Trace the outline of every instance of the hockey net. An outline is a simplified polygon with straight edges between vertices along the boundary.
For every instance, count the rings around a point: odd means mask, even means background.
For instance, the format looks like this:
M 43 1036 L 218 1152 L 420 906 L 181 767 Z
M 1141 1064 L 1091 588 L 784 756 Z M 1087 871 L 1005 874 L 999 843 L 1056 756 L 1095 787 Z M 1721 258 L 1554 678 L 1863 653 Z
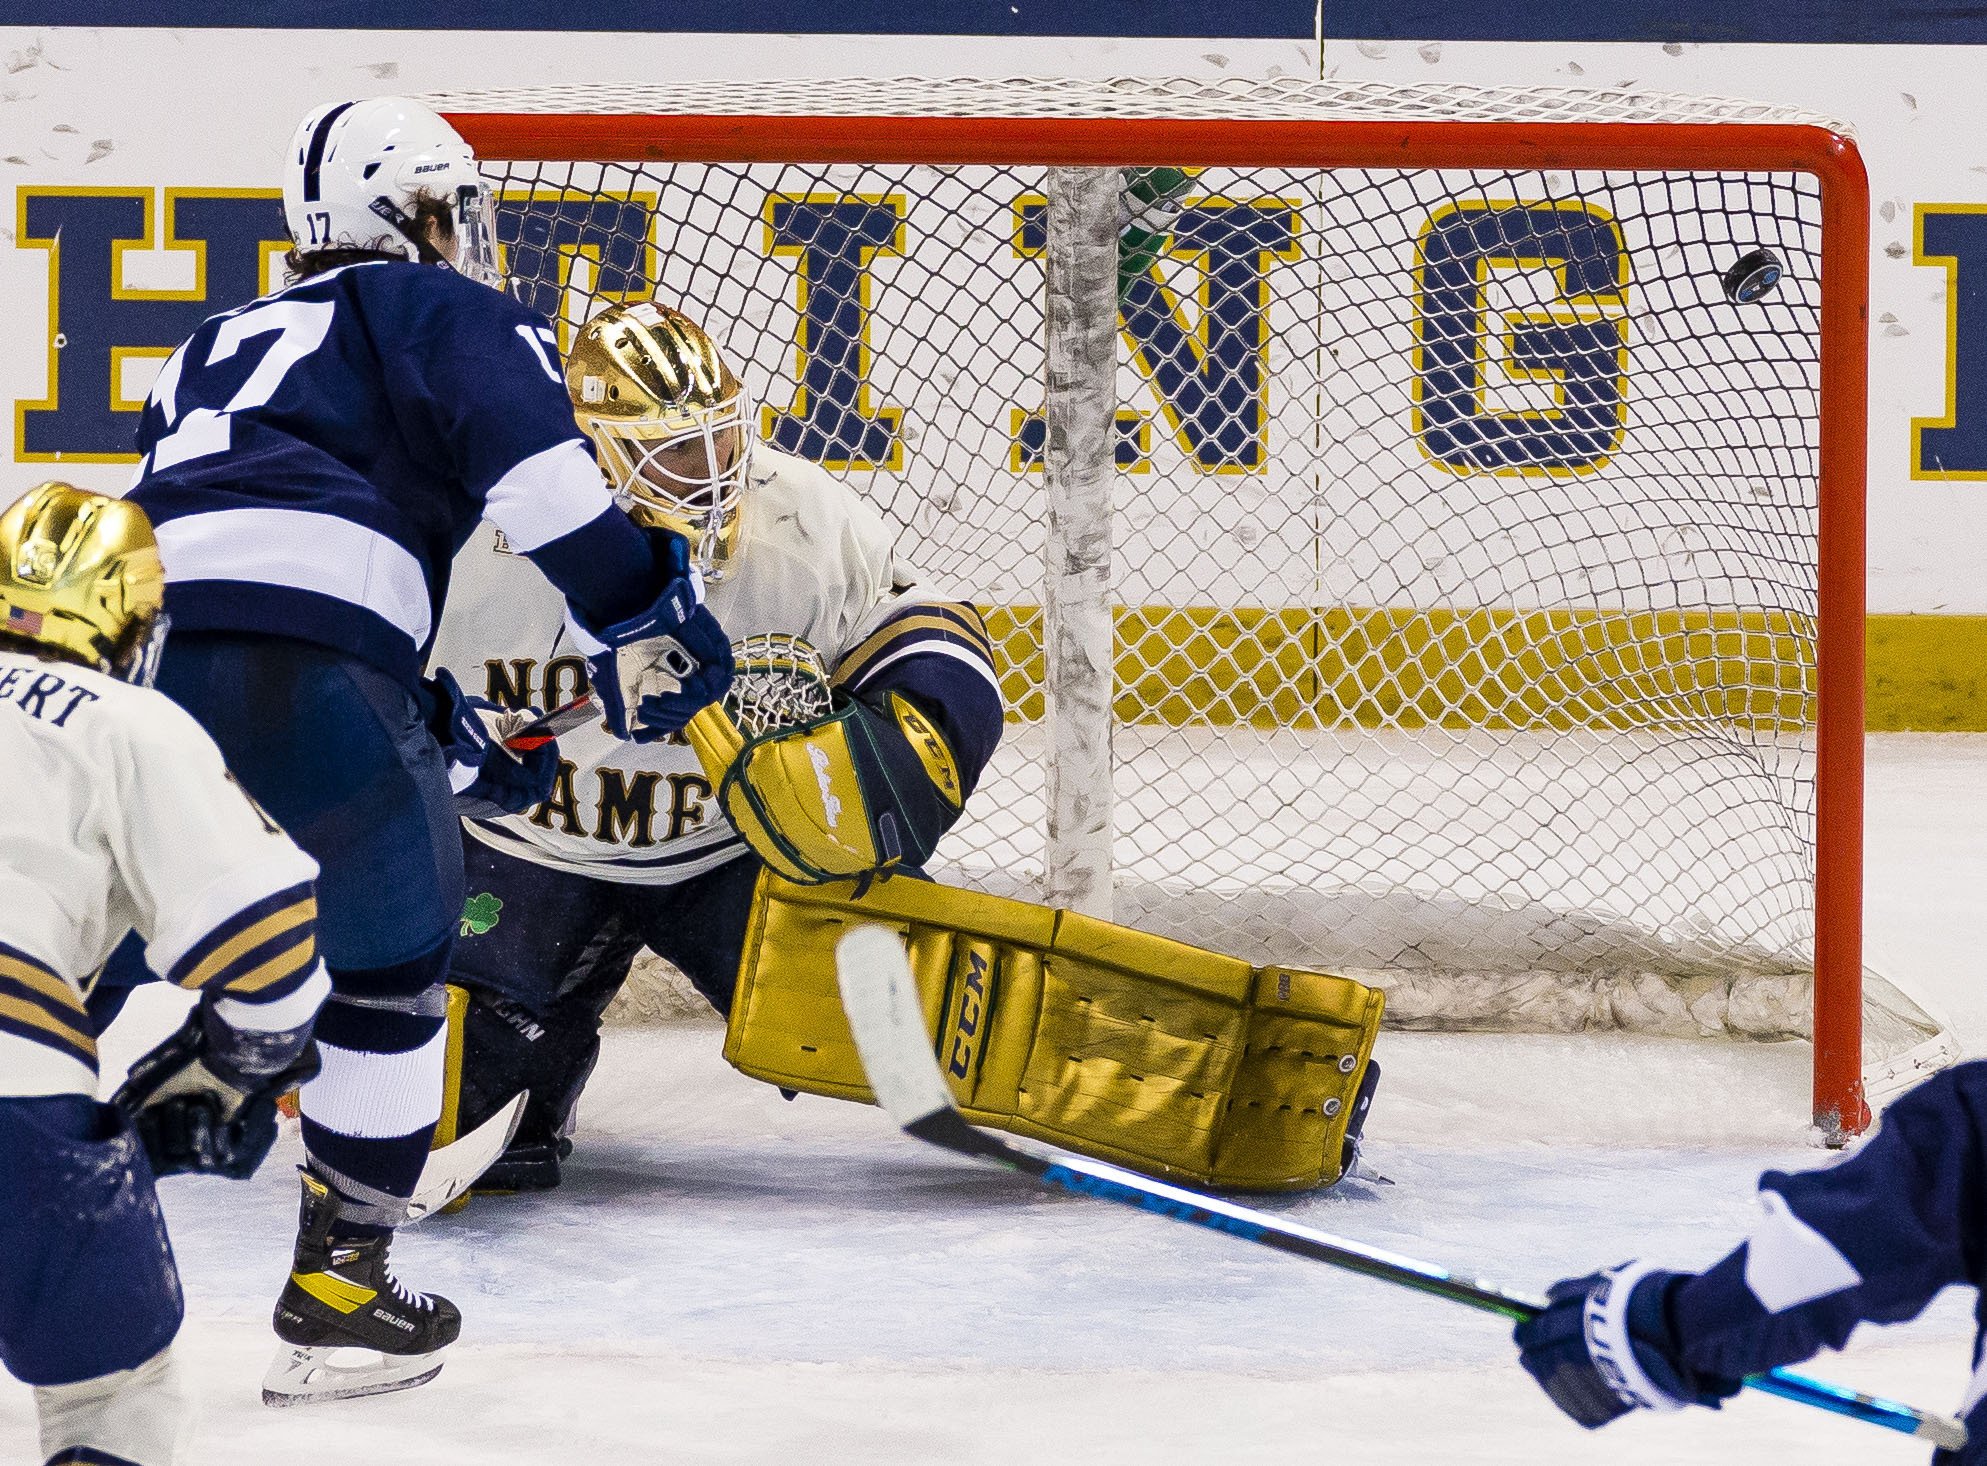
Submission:
M 1364 974 L 1388 987 L 1391 1020 L 1409 1026 L 1816 1037 L 1816 1116 L 1859 1125 L 1858 1057 L 1893 1075 L 1922 1062 L 1937 1026 L 1860 967 L 1862 496 L 1867 199 L 1854 148 L 1825 120 L 1738 102 L 1617 94 L 1284 81 L 911 81 L 538 89 L 436 97 L 486 162 L 514 290 L 568 333 L 603 301 L 657 295 L 702 320 L 761 403 L 765 436 L 848 480 L 902 528 L 910 559 L 986 608 L 1001 651 L 1009 734 L 934 873 L 990 890 L 1058 901 L 1241 956 Z M 1726 276 L 1762 250 L 1783 273 L 1756 301 Z

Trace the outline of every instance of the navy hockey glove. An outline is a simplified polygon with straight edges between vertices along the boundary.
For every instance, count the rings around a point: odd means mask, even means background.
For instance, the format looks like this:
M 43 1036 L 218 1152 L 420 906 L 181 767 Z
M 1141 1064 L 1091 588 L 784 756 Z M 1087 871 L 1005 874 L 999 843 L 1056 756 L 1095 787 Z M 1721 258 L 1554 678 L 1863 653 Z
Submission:
M 1523 1365 L 1557 1406 L 1581 1426 L 1593 1430 L 1637 1408 L 1671 1411 L 1692 1403 L 1714 1408 L 1741 1388 L 1739 1382 L 1694 1373 L 1683 1363 L 1681 1346 L 1667 1318 L 1666 1299 L 1670 1283 L 1684 1275 L 1656 1270 L 1644 1263 L 1626 1263 L 1602 1272 L 1557 1283 L 1548 1291 L 1548 1306 L 1533 1318 L 1519 1322 L 1513 1331 Z
M 282 1033 L 252 1033 L 233 1029 L 218 1019 L 209 1003 L 201 1002 L 180 1029 L 136 1061 L 111 1102 L 128 1115 L 156 1174 L 215 1173 L 242 1180 L 255 1172 L 277 1138 L 277 1098 L 315 1075 L 320 1065 L 308 1026 Z
M 672 636 L 697 663 L 687 676 L 678 675 L 676 688 L 643 693 L 635 709 L 632 736 L 636 743 L 654 742 L 681 730 L 696 712 L 720 699 L 731 685 L 735 669 L 731 646 L 715 616 L 701 604 Z
M 558 768 L 557 746 L 550 742 L 522 752 L 502 745 L 500 726 L 510 715 L 488 700 L 467 696 L 447 669 L 439 669 L 423 686 L 432 704 L 427 723 L 443 752 L 458 814 L 471 819 L 489 819 L 530 810 L 549 798 Z
M 732 682 L 733 662 L 731 647 L 715 616 L 703 605 L 701 579 L 689 564 L 687 540 L 672 532 L 652 528 L 645 531 L 666 578 L 662 591 L 646 611 L 604 628 L 585 625 L 569 606 L 568 627 L 575 643 L 588 659 L 591 689 L 614 735 L 641 743 L 657 741 L 680 730 L 699 709 L 718 700 Z

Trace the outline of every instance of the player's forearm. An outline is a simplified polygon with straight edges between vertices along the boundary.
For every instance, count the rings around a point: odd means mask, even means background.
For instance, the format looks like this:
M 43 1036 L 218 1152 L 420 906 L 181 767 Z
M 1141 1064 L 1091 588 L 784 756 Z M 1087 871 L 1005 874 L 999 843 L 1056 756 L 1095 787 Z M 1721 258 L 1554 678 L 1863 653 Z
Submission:
M 587 625 L 606 626 L 625 621 L 649 607 L 662 590 L 665 572 L 657 564 L 646 535 L 619 509 L 611 506 L 587 524 L 525 553 L 559 591 Z
M 1703 1275 L 1682 1278 L 1673 1284 L 1668 1303 L 1684 1362 L 1701 1374 L 1730 1379 L 1805 1360 L 1824 1348 L 1840 1348 L 1861 1317 L 1854 1288 L 1778 1312 L 1766 1308 L 1744 1278 L 1747 1250 L 1741 1247 Z
M 311 883 L 302 883 L 248 905 L 221 922 L 173 967 L 174 980 L 201 993 L 211 1052 L 231 1070 L 247 1076 L 274 1073 L 293 1064 L 308 1043 L 318 1010 L 330 992 L 330 979 L 316 948 L 316 902 Z
M 937 724 L 955 758 L 963 797 L 970 797 L 997 746 L 1003 730 L 1003 712 L 998 698 L 983 684 L 960 676 L 955 667 L 937 658 L 923 657 L 895 666 L 864 685 L 857 696 L 874 706 L 881 706 L 887 693 L 894 691 L 904 695 Z
M 1987 1063 L 1972 1063 L 1947 1072 L 1904 1097 L 1885 1114 L 1880 1133 L 1854 1155 L 1830 1169 L 1794 1174 L 1770 1173 L 1762 1179 L 1763 1213 L 1744 1246 L 1703 1275 L 1678 1284 L 1670 1302 L 1676 1327 L 1692 1367 L 1732 1377 L 1798 1361 L 1825 1347 L 1840 1347 L 1858 1322 L 1892 1323 L 1915 1316 L 1946 1286 L 1987 1280 L 1987 1165 L 1983 1165 L 1983 1117 L 1987 1117 Z
M 964 795 L 970 796 L 999 742 L 1004 728 L 1004 708 L 990 642 L 973 608 L 946 602 L 907 604 L 854 648 L 837 669 L 836 679 L 848 694 L 880 707 L 890 692 L 902 693 L 938 725 L 956 761 Z
M 486 492 L 484 513 L 501 529 L 510 548 L 528 557 L 590 625 L 609 625 L 633 616 L 651 604 L 661 590 L 663 575 L 644 533 L 614 503 L 588 450 L 576 437 L 532 455 L 510 467 Z
M 295 1061 L 309 1041 L 319 1010 L 331 991 L 329 974 L 319 962 L 298 987 L 273 1000 L 256 1001 L 226 996 L 213 1001 L 209 1014 L 222 1031 L 218 1036 L 235 1069 L 250 1075 L 276 1073 Z

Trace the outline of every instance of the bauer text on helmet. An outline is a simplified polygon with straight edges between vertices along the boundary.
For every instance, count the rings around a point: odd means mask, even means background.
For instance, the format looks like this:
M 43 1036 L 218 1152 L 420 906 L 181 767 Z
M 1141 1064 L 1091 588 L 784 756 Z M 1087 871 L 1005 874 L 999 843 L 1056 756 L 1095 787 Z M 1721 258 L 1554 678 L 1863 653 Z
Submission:
M 705 578 L 716 583 L 738 546 L 740 511 L 754 440 L 752 402 L 706 332 L 681 312 L 647 301 L 611 305 L 594 316 L 579 330 L 567 360 L 567 383 L 579 424 L 595 444 L 603 470 L 639 520 L 673 529 L 687 537 Z
M 449 124 L 430 109 L 409 99 L 390 97 L 328 104 L 312 111 L 298 127 L 285 162 L 282 191 L 286 223 L 299 254 L 351 249 L 452 266 L 459 272 L 488 285 L 500 285 L 491 194 L 479 174 L 473 152 Z M 427 216 L 440 220 L 436 232 L 426 223 Z

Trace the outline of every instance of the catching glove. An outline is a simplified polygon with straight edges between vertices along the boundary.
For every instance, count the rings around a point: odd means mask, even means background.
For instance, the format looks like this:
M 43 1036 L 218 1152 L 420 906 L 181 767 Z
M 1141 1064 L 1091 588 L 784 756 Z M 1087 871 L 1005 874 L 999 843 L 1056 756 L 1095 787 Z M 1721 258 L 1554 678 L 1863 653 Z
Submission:
M 756 854 L 786 879 L 811 884 L 846 879 L 899 866 L 921 867 L 964 806 L 957 761 L 934 722 L 901 693 L 890 692 L 877 707 L 847 699 L 828 714 L 748 740 L 722 705 L 705 708 L 683 730 L 728 816 Z
M 1740 1382 L 1695 1373 L 1683 1362 L 1681 1344 L 1670 1325 L 1665 1304 L 1669 1283 L 1684 1275 L 1656 1270 L 1642 1263 L 1626 1263 L 1602 1272 L 1559 1282 L 1548 1291 L 1548 1307 L 1513 1328 L 1523 1367 L 1535 1378 L 1555 1405 L 1584 1428 L 1595 1429 L 1639 1407 L 1667 1412 L 1691 1403 L 1714 1408 L 1740 1389 Z
M 556 744 L 549 742 L 525 751 L 514 751 L 501 743 L 505 723 L 515 717 L 487 700 L 467 696 L 447 669 L 440 669 L 423 684 L 432 704 L 428 724 L 443 752 L 458 814 L 472 819 L 488 819 L 529 810 L 549 798 L 559 765 Z
M 203 1001 L 176 1032 L 136 1061 L 110 1102 L 129 1116 L 156 1174 L 213 1173 L 239 1179 L 253 1175 L 277 1137 L 277 1098 L 317 1074 L 319 1061 L 307 1028 L 284 1034 L 242 1033 L 223 1024 Z
M 650 608 L 624 621 L 602 628 L 587 626 L 568 607 L 567 632 L 588 661 L 591 688 L 612 733 L 639 743 L 653 742 L 681 730 L 694 714 L 723 695 L 733 676 L 732 650 L 717 620 L 703 603 L 701 579 L 689 564 L 687 540 L 667 530 L 646 529 L 656 560 L 667 575 L 663 589 Z

